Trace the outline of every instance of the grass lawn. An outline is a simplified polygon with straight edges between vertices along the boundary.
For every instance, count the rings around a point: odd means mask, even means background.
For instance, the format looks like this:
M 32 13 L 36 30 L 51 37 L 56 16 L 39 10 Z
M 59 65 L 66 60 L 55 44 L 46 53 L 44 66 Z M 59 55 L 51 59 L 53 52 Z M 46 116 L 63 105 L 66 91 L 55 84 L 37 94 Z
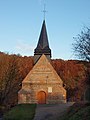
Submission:
M 63 115 L 65 116 L 59 117 L 61 118 L 57 120 L 90 120 L 90 103 L 75 103 L 74 105 L 69 108 L 66 114 Z
M 35 114 L 36 104 L 20 104 L 14 107 L 4 115 L 4 120 L 33 120 Z

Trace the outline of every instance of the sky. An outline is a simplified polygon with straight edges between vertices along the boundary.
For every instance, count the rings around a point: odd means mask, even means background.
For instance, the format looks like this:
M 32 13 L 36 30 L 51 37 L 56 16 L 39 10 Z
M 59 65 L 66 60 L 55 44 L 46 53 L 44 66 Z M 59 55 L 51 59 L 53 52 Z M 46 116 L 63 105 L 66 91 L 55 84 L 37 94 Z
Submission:
M 74 41 L 73 37 L 76 37 L 86 25 L 88 28 L 90 25 L 90 0 L 0 0 L 0 51 L 5 52 L 11 54 L 20 54 L 23 56 L 33 56 L 34 54 L 34 49 L 36 48 L 40 33 L 44 17 L 43 11 L 44 7 L 44 4 L 46 4 L 46 12 L 47 10 L 45 17 L 47 31 L 48 35 L 49 45 L 52 51 L 52 58 L 55 59 L 62 59 L 66 60 L 71 59 L 76 59 L 73 52 L 72 47 L 73 49 L 72 44 Z

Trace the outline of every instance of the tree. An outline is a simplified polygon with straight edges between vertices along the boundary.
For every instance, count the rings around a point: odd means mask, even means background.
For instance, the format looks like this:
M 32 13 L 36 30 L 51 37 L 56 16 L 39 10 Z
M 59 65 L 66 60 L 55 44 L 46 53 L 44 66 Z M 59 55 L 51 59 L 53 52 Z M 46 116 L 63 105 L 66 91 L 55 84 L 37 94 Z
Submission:
M 16 92 L 17 94 L 17 86 L 19 86 L 19 81 L 20 83 L 19 78 L 19 73 L 17 63 L 17 58 L 15 56 L 11 56 L 5 55 L 7 56 L 3 56 L 1 60 L 0 58 L 0 64 L 1 68 L 0 69 L 2 72 L 0 75 L 0 103 L 1 105 L 9 102 L 8 101 L 10 98 L 10 102 L 13 94 L 14 93 Z
M 26 76 L 31 69 L 32 69 L 33 65 L 33 57 L 28 57 L 24 56 L 24 57 L 17 55 L 14 54 L 12 55 L 7 54 L 0 52 L 0 103 L 1 107 L 3 105 L 7 107 L 9 107 L 13 105 L 17 104 L 18 96 L 18 91 L 21 89 L 22 81 Z
M 78 58 L 89 61 L 90 63 L 90 29 L 89 28 L 85 28 L 82 32 L 81 30 L 81 34 L 78 34 L 78 36 L 74 38 L 75 42 L 74 44 L 73 42 L 73 50 L 76 56 L 78 56 Z
M 86 75 L 86 80 L 87 88 L 87 90 L 89 86 L 89 90 L 87 91 L 86 92 L 84 98 L 85 96 L 89 101 L 90 99 L 90 92 L 89 94 L 90 87 L 90 28 L 88 28 L 84 29 L 82 32 L 81 30 L 81 34 L 77 34 L 79 35 L 75 38 L 73 39 L 75 39 L 75 43 L 73 45 L 74 49 L 73 49 L 75 53 L 75 55 L 84 60 L 88 61 L 89 63 L 89 64 L 86 65 L 87 69 L 86 68 L 86 73 L 85 77 Z M 89 97 L 86 97 L 87 95 Z

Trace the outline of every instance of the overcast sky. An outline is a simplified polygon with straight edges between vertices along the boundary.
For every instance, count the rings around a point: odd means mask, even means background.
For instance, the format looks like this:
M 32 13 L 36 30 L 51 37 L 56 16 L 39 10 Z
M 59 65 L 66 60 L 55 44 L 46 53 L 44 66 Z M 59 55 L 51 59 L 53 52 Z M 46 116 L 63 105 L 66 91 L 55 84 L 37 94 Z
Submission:
M 57 59 L 55 58 L 67 60 L 70 59 L 75 59 L 73 54 L 72 51 L 72 44 L 74 40 L 73 37 L 76 37 L 85 26 L 90 26 L 90 0 L 4 0 L 0 0 L 0 51 L 5 52 L 9 52 L 10 54 L 14 53 L 18 54 L 19 53 L 22 55 L 29 56 L 33 56 L 34 52 L 34 48 L 36 47 L 40 33 L 43 20 L 43 13 L 44 1 L 45 1 L 47 13 L 46 14 L 46 25 L 48 34 L 48 38 L 51 50 L 52 50 L 52 58 Z

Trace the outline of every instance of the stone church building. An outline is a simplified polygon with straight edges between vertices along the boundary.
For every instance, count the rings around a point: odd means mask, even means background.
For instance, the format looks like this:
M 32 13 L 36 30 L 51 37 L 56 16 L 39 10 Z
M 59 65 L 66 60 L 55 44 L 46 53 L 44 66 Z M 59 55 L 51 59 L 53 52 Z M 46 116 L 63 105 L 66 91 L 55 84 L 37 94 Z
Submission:
M 34 51 L 34 67 L 32 69 L 25 78 L 22 82 L 22 87 L 20 91 L 18 93 L 18 103 L 29 103 L 46 104 L 50 104 L 61 103 L 65 103 L 66 101 L 66 91 L 63 86 L 63 82 L 59 76 L 54 69 L 50 62 L 51 56 L 51 49 L 49 47 L 47 32 L 46 28 L 45 19 L 43 22 L 41 31 L 38 43 L 36 49 Z

